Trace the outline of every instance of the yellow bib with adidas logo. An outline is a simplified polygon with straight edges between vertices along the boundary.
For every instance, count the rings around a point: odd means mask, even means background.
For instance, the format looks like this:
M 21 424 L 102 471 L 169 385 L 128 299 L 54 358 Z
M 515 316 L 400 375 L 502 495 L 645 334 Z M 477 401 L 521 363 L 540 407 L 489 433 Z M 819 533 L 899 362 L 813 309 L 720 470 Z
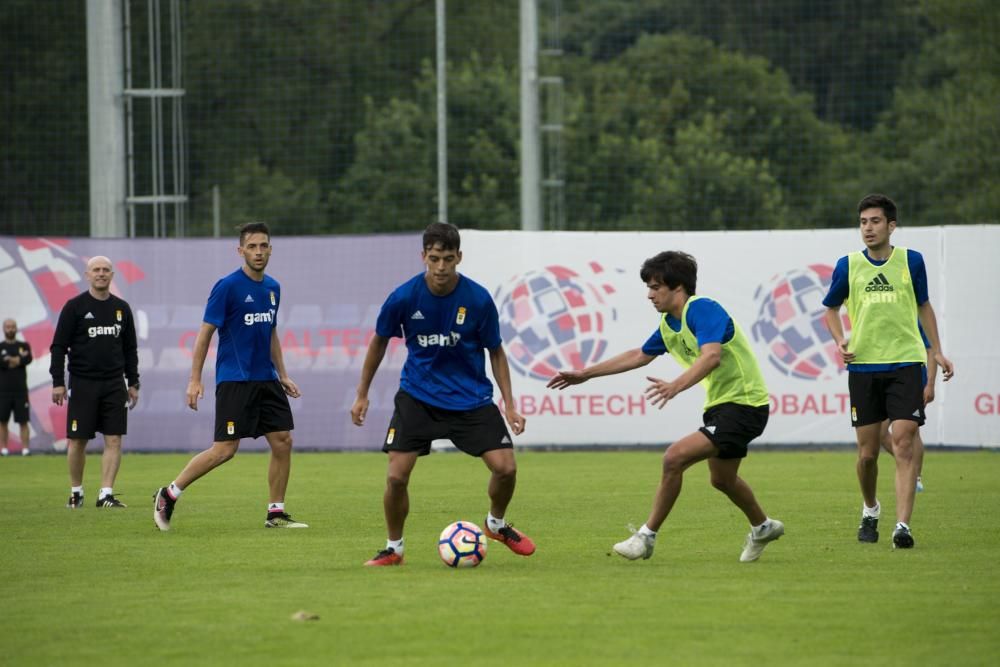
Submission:
M 734 336 L 722 345 L 720 365 L 700 381 L 706 392 L 705 410 L 713 406 L 724 403 L 733 403 L 755 407 L 769 405 L 769 394 L 756 358 L 745 335 L 737 322 L 733 318 Z M 688 309 L 692 302 L 702 297 L 691 296 L 685 304 L 681 317 L 681 331 L 675 332 L 667 323 L 667 314 L 662 314 L 659 329 L 669 354 L 685 369 L 691 367 L 701 352 L 695 335 L 689 328 L 687 322 Z
M 847 350 L 855 353 L 854 364 L 926 363 L 927 353 L 917 325 L 918 309 L 908 265 L 906 248 L 895 246 L 887 262 L 877 267 L 861 252 L 849 253 L 848 260 L 849 297 L 846 304 L 852 328 Z

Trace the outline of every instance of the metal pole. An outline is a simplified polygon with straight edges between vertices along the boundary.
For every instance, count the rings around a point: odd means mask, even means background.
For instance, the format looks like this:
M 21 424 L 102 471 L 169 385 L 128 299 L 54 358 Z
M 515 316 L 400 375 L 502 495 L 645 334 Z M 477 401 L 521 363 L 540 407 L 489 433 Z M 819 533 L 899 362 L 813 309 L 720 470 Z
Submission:
M 539 126 L 537 58 L 538 54 L 537 0 L 520 0 L 520 64 L 521 151 L 521 225 L 523 230 L 542 230 L 541 217 L 540 190 L 541 155 L 539 143 Z
M 219 238 L 221 234 L 221 199 L 219 186 L 217 184 L 212 186 L 212 199 L 213 221 L 213 235 L 215 238 Z
M 438 221 L 448 223 L 447 121 L 446 62 L 446 35 L 445 0 L 436 0 L 436 66 L 437 88 L 437 168 L 438 190 Z
M 94 237 L 122 237 L 126 235 L 125 195 L 126 181 L 125 171 L 126 161 L 125 141 L 126 137 L 123 108 L 124 73 L 123 52 L 123 17 L 121 0 L 86 0 L 88 79 L 88 109 L 90 208 L 90 234 Z

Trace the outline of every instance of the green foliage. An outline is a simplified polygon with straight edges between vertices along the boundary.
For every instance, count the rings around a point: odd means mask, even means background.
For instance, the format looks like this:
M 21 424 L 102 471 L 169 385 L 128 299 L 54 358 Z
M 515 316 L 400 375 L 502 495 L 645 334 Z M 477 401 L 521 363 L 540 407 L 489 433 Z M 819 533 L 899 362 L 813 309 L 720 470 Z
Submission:
M 0 515 L 4 622 L 0 627 L 1 662 L 20 667 L 75 664 L 268 666 L 332 664 L 440 665 L 458 661 L 497 665 L 548 665 L 669 664 L 690 665 L 989 665 L 997 656 L 1000 584 L 991 567 L 1000 544 L 995 526 L 1000 458 L 996 452 L 928 452 L 924 466 L 927 490 L 917 497 L 913 525 L 916 549 L 894 553 L 888 539 L 892 514 L 892 459 L 881 459 L 882 540 L 860 545 L 855 537 L 860 505 L 853 451 L 752 452 L 740 470 L 766 511 L 786 523 L 786 534 L 752 564 L 737 562 L 748 527 L 744 516 L 709 483 L 705 462 L 688 470 L 682 495 L 659 535 L 652 559 L 631 563 L 608 553 L 612 544 L 628 535 L 625 524 L 642 522 L 660 474 L 661 452 L 518 452 L 518 488 L 507 517 L 536 540 L 538 551 L 526 559 L 491 541 L 484 564 L 472 570 L 447 569 L 436 557 L 436 535 L 452 520 L 482 521 L 488 507 L 486 467 L 463 454 L 434 454 L 419 461 L 411 481 L 405 564 L 398 568 L 367 569 L 361 564 L 385 544 L 382 504 L 386 459 L 381 453 L 294 454 L 288 511 L 311 526 L 304 530 L 264 530 L 267 456 L 244 452 L 187 489 L 177 505 L 170 533 L 159 533 L 151 519 L 151 493 L 187 462 L 189 455 L 125 455 L 116 490 L 130 508 L 98 511 L 93 505 L 100 469 L 99 456 L 87 457 L 85 508 L 65 510 L 66 472 L 62 456 L 11 457 L 0 461 L 0 487 L 11 510 Z M 859 629 L 860 619 L 878 619 L 877 640 Z M 319 615 L 316 621 L 292 621 L 299 609 Z

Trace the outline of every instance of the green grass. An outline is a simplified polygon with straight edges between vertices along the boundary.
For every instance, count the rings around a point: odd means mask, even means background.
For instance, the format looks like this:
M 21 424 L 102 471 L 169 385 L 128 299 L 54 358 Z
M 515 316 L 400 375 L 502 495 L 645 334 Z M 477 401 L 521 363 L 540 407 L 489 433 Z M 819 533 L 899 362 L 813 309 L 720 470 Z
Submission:
M 747 527 L 740 512 L 709 486 L 705 463 L 688 471 L 680 501 L 662 530 L 653 559 L 633 563 L 609 554 L 611 544 L 627 536 L 626 523 L 643 523 L 659 472 L 659 454 L 647 452 L 519 453 L 519 487 L 508 517 L 536 540 L 539 551 L 530 558 L 517 557 L 495 542 L 479 569 L 450 571 L 436 557 L 437 532 L 454 519 L 484 520 L 486 469 L 464 455 L 433 455 L 419 462 L 412 481 L 405 567 L 374 569 L 360 565 L 385 543 L 381 507 L 385 460 L 382 454 L 296 454 L 288 510 L 312 526 L 307 531 L 264 530 L 266 455 L 244 453 L 190 488 L 178 505 L 171 533 L 161 534 L 151 523 L 151 492 L 183 467 L 188 455 L 126 455 L 116 489 L 131 507 L 123 511 L 94 509 L 100 463 L 96 455 L 88 458 L 86 509 L 66 511 L 67 479 L 62 456 L 0 459 L 0 484 L 5 510 L 0 516 L 0 665 L 181 665 L 462 664 L 893 665 L 994 665 L 999 648 L 1000 454 L 929 452 L 925 463 L 927 491 L 919 495 L 912 524 L 918 547 L 905 553 L 891 551 L 892 461 L 882 459 L 883 538 L 877 545 L 860 545 L 855 539 L 860 503 L 852 452 L 754 452 L 741 469 L 767 512 L 785 521 L 787 534 L 752 565 L 737 562 Z M 319 621 L 295 622 L 290 616 L 300 609 L 318 614 Z

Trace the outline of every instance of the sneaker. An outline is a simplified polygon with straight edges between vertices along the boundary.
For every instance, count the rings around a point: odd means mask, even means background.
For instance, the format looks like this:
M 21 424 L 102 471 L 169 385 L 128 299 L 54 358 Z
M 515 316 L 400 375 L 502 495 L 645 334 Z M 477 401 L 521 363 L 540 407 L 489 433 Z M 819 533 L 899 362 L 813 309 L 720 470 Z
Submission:
M 5 448 L 0 449 L 0 456 L 1 456 L 5 457 L 9 455 L 9 451 L 8 448 L 4 447 Z
M 892 536 L 893 546 L 894 549 L 909 549 L 914 547 L 914 540 L 908 527 L 897 524 Z
M 116 498 L 113 494 L 109 494 L 102 497 L 97 500 L 96 507 L 101 508 L 126 508 L 127 506 Z
M 924 486 L 922 482 L 921 476 L 918 475 L 916 482 L 916 492 L 921 492 L 924 490 Z
M 267 528 L 308 528 L 307 524 L 295 521 L 291 516 L 283 512 L 275 512 L 269 513 L 264 525 Z
M 31 452 L 30 449 L 26 448 L 22 448 L 21 453 L 22 456 L 30 456 Z M 918 484 L 919 482 L 919 477 L 918 479 Z
M 83 501 L 84 497 L 82 493 L 72 492 L 65 506 L 70 509 L 77 509 L 83 507 Z
M 531 556 L 535 551 L 535 545 L 533 541 L 520 531 L 515 529 L 512 525 L 507 524 L 494 533 L 487 526 L 484 530 L 484 534 L 491 539 L 504 543 L 510 550 L 516 554 L 524 556 Z
M 863 516 L 858 531 L 858 542 L 876 543 L 879 537 L 878 528 L 878 518 Z
M 154 509 L 153 516 L 156 526 L 162 531 L 168 531 L 170 527 L 171 516 L 174 510 L 175 501 L 169 494 L 166 487 L 162 487 L 154 495 Z
M 397 566 L 403 564 L 403 554 L 398 554 L 391 548 L 387 548 L 380 551 L 371 559 L 364 563 L 365 566 Z
M 648 559 L 652 556 L 655 545 L 655 538 L 639 532 L 630 526 L 632 533 L 631 537 L 621 542 L 615 544 L 613 548 L 616 553 L 629 560 Z
M 748 535 L 742 552 L 740 558 L 740 562 L 752 562 L 757 560 L 764 550 L 768 543 L 778 539 L 785 534 L 783 522 L 777 520 L 771 519 L 766 528 L 760 535 L 755 536 L 753 529 Z

